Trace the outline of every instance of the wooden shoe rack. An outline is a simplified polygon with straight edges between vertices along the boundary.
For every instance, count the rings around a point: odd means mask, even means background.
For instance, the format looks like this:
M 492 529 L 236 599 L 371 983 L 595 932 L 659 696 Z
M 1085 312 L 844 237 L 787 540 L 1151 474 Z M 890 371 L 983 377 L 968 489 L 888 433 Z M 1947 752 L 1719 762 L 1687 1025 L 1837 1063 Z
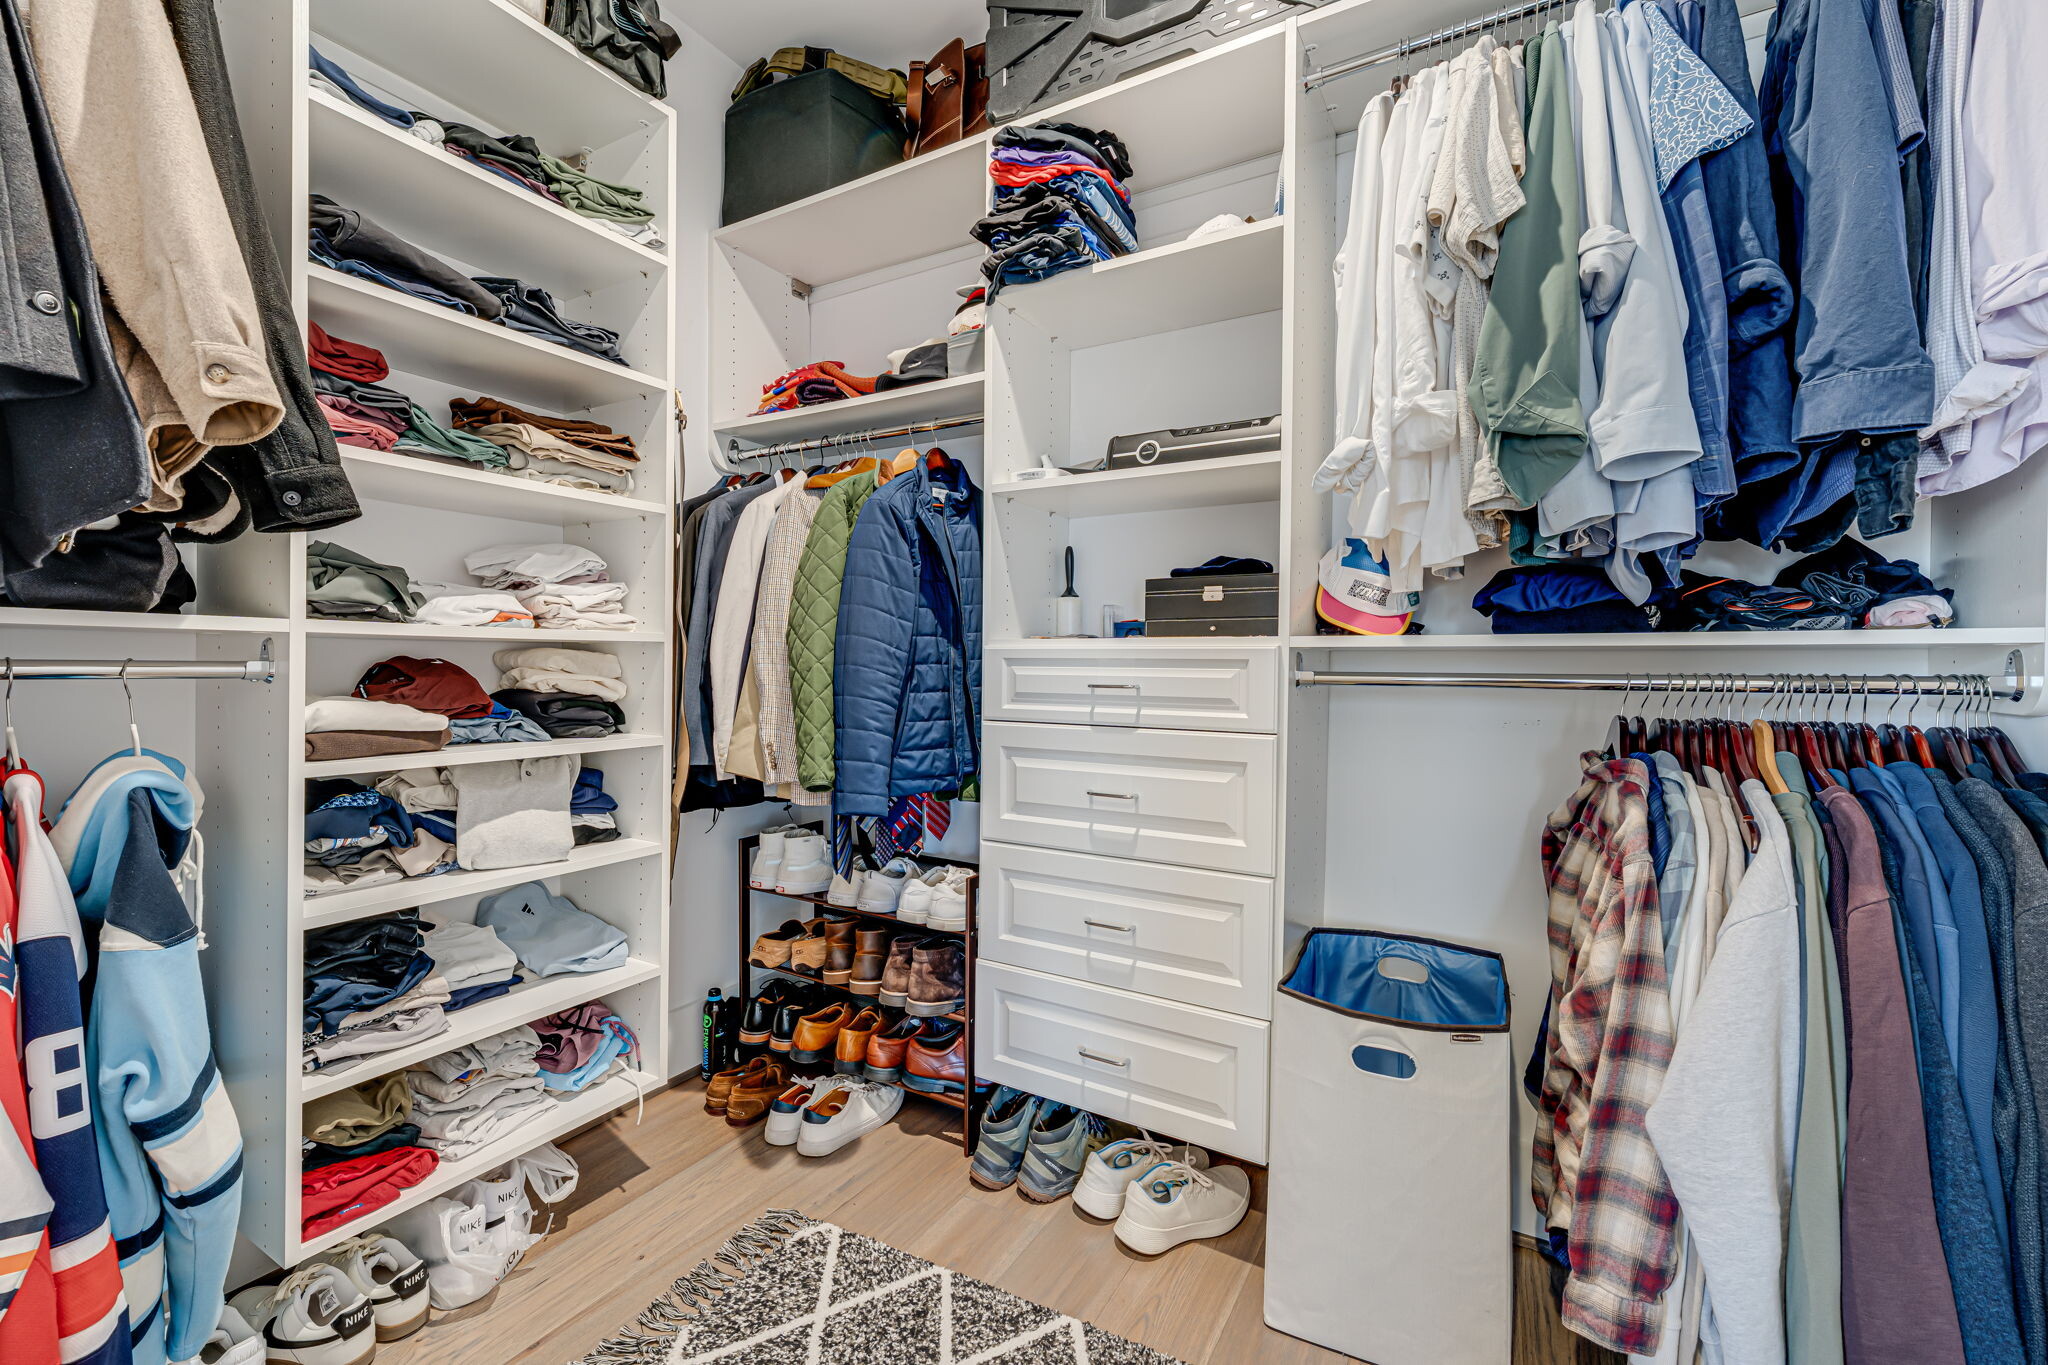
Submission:
M 758 966 L 750 960 L 756 933 L 752 911 L 757 897 L 775 901 L 796 901 L 819 907 L 819 912 L 850 918 L 866 926 L 898 925 L 906 931 L 937 937 L 958 937 L 964 945 L 964 1008 L 944 1017 L 962 1023 L 970 1076 L 962 1097 L 931 1093 L 894 1083 L 908 1095 L 959 1111 L 962 1117 L 960 1137 L 963 1155 L 971 1157 L 978 1140 L 979 1116 L 972 1070 L 975 1048 L 973 1013 L 977 948 L 979 876 L 967 890 L 967 924 L 964 930 L 934 929 L 901 921 L 892 914 L 879 914 L 833 904 L 823 895 L 785 894 L 753 887 L 749 876 L 761 838 L 753 834 L 737 842 L 737 873 L 739 928 L 739 1000 L 749 1003 L 755 995 L 757 978 L 786 977 L 839 996 L 857 1005 L 875 1003 L 873 997 L 862 996 L 802 973 Z M 960 866 L 979 874 L 974 862 L 918 855 L 917 861 L 924 865 Z

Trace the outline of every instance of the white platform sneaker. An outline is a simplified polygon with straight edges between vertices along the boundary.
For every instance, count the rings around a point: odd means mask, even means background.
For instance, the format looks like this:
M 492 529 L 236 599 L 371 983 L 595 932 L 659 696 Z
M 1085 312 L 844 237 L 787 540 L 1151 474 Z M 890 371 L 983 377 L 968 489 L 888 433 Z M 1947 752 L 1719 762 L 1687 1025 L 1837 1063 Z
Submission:
M 1174 1146 L 1146 1137 L 1117 1140 L 1089 1154 L 1072 1194 L 1073 1202 L 1082 1212 L 1099 1219 L 1114 1220 L 1122 1213 L 1129 1187 L 1137 1177 L 1160 1163 L 1175 1162 L 1206 1170 L 1210 1161 L 1206 1152 L 1193 1146 Z
M 1187 1241 L 1217 1237 L 1229 1232 L 1244 1218 L 1249 1206 L 1249 1176 L 1241 1166 L 1226 1166 L 1205 1171 L 1178 1161 L 1153 1165 L 1130 1183 L 1114 1232 L 1119 1242 L 1142 1255 L 1158 1255 Z

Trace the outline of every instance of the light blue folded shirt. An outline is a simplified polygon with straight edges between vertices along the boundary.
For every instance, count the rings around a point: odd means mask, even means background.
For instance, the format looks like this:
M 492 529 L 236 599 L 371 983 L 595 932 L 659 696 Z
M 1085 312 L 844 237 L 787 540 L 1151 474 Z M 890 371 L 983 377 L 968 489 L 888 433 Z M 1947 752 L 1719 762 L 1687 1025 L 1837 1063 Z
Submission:
M 527 968 L 543 977 L 560 974 L 596 972 L 620 966 L 628 960 L 629 946 L 625 933 L 535 881 L 516 886 L 480 901 L 475 922 L 491 927 Z

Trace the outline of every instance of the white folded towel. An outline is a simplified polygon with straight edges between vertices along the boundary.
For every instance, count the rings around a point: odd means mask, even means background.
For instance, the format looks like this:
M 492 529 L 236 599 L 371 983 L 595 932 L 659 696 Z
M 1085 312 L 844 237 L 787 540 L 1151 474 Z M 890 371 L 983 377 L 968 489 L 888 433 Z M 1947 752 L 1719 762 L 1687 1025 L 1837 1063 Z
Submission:
M 417 733 L 446 732 L 450 726 L 447 717 L 402 704 L 348 696 L 314 698 L 306 704 L 304 729 L 308 733 L 351 731 Z

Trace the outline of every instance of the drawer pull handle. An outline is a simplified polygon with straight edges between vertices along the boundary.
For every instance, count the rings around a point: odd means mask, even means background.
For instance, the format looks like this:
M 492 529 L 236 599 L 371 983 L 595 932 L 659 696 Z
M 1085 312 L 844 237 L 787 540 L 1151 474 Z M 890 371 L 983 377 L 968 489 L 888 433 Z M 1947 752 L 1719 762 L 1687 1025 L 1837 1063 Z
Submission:
M 1115 1058 L 1094 1052 L 1087 1048 L 1081 1047 L 1076 1050 L 1082 1058 L 1118 1067 L 1129 1067 L 1129 1058 Z
M 1123 690 L 1136 692 L 1141 690 L 1141 685 L 1129 683 L 1090 682 L 1085 685 L 1089 689 L 1112 690 Z
M 1122 801 L 1135 801 L 1139 798 L 1134 794 L 1109 792 L 1090 790 L 1085 793 L 1088 797 L 1093 798 Z
M 1134 932 L 1134 926 L 1123 924 L 1117 924 L 1088 918 L 1083 920 L 1085 925 L 1115 932 Z

